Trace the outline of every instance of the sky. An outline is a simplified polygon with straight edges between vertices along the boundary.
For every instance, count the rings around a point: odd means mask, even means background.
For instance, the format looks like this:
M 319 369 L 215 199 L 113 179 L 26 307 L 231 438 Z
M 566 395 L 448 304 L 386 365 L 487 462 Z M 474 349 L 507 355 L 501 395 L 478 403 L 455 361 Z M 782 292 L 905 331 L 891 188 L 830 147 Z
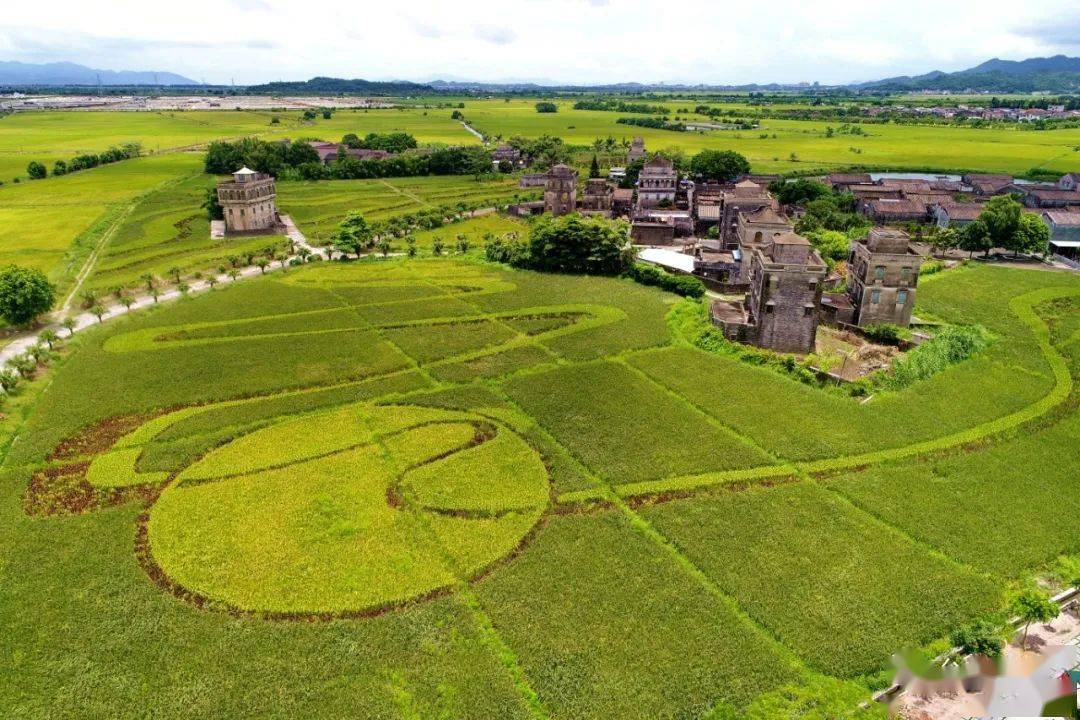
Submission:
M 163 1 L 9 0 L 0 18 L 0 60 L 35 62 L 71 61 L 99 69 L 175 72 L 205 83 L 244 84 L 325 76 L 366 79 L 528 81 L 589 84 L 621 82 L 715 84 L 820 82 L 838 84 L 939 70 L 961 70 L 991 58 L 1017 59 L 1057 54 L 1080 55 L 1080 4 L 1074 0 L 1040 0 L 1024 3 L 1000 0 L 906 0 L 887 4 L 848 0 L 771 0 L 765 3 L 730 0 L 419 0 L 396 2 L 357 0 L 205 0 Z

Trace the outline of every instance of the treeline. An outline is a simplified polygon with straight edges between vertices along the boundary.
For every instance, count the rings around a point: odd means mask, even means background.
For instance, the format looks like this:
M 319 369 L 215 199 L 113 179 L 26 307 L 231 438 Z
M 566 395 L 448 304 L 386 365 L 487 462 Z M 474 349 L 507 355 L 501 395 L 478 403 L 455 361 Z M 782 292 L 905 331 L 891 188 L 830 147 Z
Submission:
M 400 153 L 410 149 L 418 148 L 418 143 L 414 136 L 406 132 L 378 133 L 371 132 L 362 139 L 353 133 L 348 133 L 342 137 L 341 143 L 352 149 L 363 149 L 380 150 L 393 153 Z
M 481 147 L 450 147 L 429 149 L 410 149 L 387 158 L 358 158 L 339 153 L 337 159 L 329 165 L 322 164 L 316 151 L 305 140 L 291 143 L 262 141 L 254 138 L 246 138 L 235 142 L 219 141 L 211 143 L 205 156 L 204 169 L 209 174 L 230 174 L 243 166 L 284 179 L 318 180 L 325 179 L 358 179 L 434 175 L 473 175 L 491 173 L 492 169 L 489 152 Z
M 573 109 L 586 110 L 666 115 L 670 115 L 671 111 L 668 107 L 641 103 L 631 103 L 619 100 L 603 100 L 579 100 L 573 105 Z
M 137 142 L 129 142 L 118 147 L 114 146 L 98 154 L 81 154 L 67 161 L 57 159 L 51 172 L 55 176 L 60 176 L 74 172 L 141 156 L 141 144 Z M 27 167 L 27 173 L 30 179 L 43 179 L 48 176 L 49 172 L 46 166 L 38 161 L 31 161 Z
M 651 118 L 619 118 L 615 121 L 619 124 L 629 125 L 679 132 L 686 132 L 687 129 L 685 124 L 681 122 L 673 122 L 660 118 Z

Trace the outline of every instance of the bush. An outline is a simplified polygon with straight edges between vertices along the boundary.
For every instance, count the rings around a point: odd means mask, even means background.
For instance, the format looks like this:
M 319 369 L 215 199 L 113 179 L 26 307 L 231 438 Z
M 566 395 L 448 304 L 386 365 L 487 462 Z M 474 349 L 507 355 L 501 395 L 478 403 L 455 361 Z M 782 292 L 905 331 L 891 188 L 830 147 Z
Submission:
M 940 261 L 929 261 L 921 264 L 919 271 L 920 276 L 927 276 L 935 274 L 945 269 L 944 263 Z
M 898 345 L 902 338 L 903 331 L 899 326 L 892 324 L 884 323 L 880 324 L 870 325 L 863 328 L 863 334 L 872 342 L 884 345 Z
M 661 289 L 681 295 L 685 297 L 700 298 L 705 295 L 705 286 L 699 279 L 688 275 L 676 275 L 668 273 L 654 266 L 643 263 L 634 263 L 626 272 L 627 277 L 644 285 L 660 287 Z
M 950 326 L 940 331 L 930 340 L 918 346 L 893 363 L 891 370 L 879 383 L 886 389 L 900 389 L 933 375 L 969 358 L 989 345 L 990 335 L 983 327 L 977 326 Z
M 27 167 L 27 173 L 29 178 L 33 180 L 36 179 L 44 179 L 47 175 L 47 169 L 41 162 L 35 161 L 31 161 Z
M 982 619 L 957 629 L 950 636 L 950 641 L 965 654 L 980 654 L 990 658 L 996 658 L 1000 656 L 1004 645 L 1004 631 L 1001 623 L 994 622 L 988 619 Z
M 556 104 L 553 102 L 538 102 L 535 106 L 537 113 L 556 113 L 558 109 Z
M 529 250 L 526 242 L 513 236 L 502 236 L 489 241 L 484 248 L 485 258 L 490 261 L 507 264 L 513 267 L 523 268 L 529 266 Z

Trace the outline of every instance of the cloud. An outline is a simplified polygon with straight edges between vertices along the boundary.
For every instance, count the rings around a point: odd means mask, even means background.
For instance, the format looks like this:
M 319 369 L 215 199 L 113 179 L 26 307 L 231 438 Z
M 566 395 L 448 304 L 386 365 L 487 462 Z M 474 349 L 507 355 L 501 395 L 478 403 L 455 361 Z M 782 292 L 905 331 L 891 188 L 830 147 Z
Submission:
M 474 27 L 473 32 L 476 37 L 491 43 L 501 45 L 506 45 L 512 43 L 516 38 L 516 34 L 510 27 L 505 27 L 486 25 L 479 25 Z
M 73 60 L 81 53 L 95 53 L 111 55 L 138 54 L 153 50 L 212 50 L 221 48 L 219 43 L 202 40 L 163 40 L 147 38 L 117 37 L 104 37 L 75 32 L 44 31 L 28 28 L 0 28 L 0 47 L 11 53 L 25 58 Z M 262 39 L 229 42 L 231 47 L 249 50 L 265 50 L 279 48 L 276 42 Z
M 405 19 L 408 24 L 416 34 L 422 37 L 430 39 L 436 39 L 441 37 L 445 34 L 442 28 L 435 24 L 410 16 L 405 15 Z
M 1062 15 L 1027 24 L 1013 31 L 1017 35 L 1053 45 L 1067 47 L 1080 47 L 1080 12 L 1072 15 Z
M 265 0 L 229 0 L 230 4 L 239 9 L 244 11 L 263 12 L 273 12 L 273 6 Z

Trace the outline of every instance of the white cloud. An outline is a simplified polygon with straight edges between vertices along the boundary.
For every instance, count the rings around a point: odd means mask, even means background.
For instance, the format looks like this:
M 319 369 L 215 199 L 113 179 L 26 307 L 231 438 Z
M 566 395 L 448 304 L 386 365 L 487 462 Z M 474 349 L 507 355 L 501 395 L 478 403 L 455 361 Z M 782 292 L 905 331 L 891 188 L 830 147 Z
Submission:
M 579 83 L 653 81 L 721 84 L 814 81 L 833 83 L 968 67 L 995 56 L 1015 59 L 1077 50 L 1080 22 L 1072 0 L 1041 0 L 1020 12 L 1013 0 L 912 0 L 886 11 L 852 0 L 775 0 L 769 3 L 719 3 L 714 0 L 689 0 L 660 7 L 655 0 L 467 0 L 457 3 L 415 0 L 404 10 L 385 3 L 357 3 L 344 0 L 306 0 L 302 3 L 267 0 L 185 0 L 184 4 L 121 0 L 95 4 L 91 12 L 82 0 L 38 0 L 32 3 L 7 3 L 0 24 L 0 59 L 38 62 L 67 60 L 106 69 L 160 69 L 218 82 L 249 83 L 327 75 L 378 79 L 453 76 L 485 80 L 537 78 Z

